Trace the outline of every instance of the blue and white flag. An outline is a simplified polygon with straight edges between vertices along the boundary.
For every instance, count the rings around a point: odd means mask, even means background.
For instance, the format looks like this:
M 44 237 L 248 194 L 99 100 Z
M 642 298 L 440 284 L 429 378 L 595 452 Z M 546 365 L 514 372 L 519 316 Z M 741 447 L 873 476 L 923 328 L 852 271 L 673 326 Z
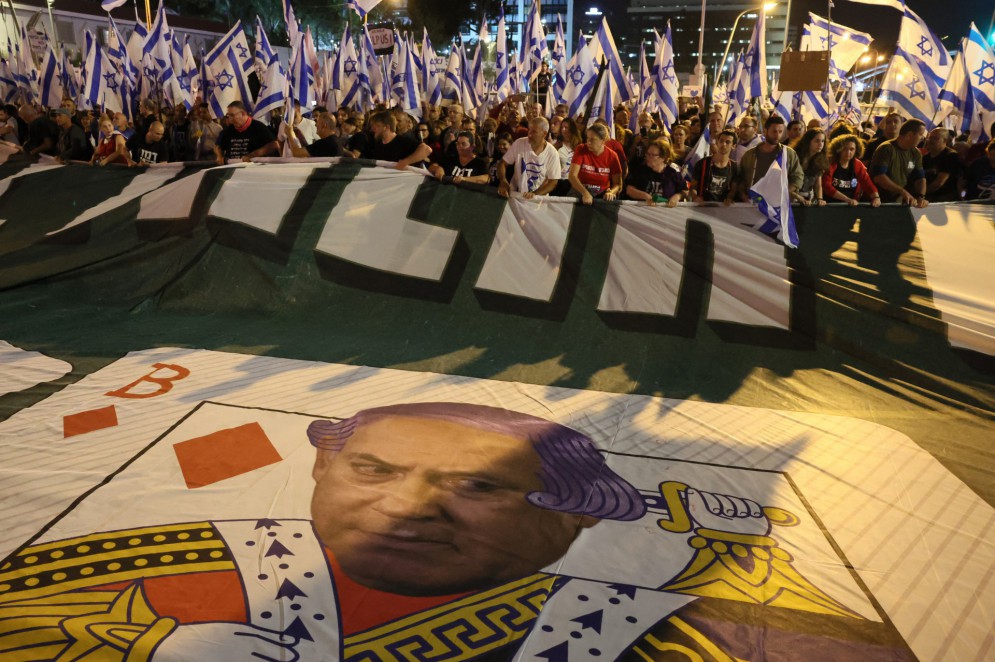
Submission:
M 254 53 L 250 50 L 240 19 L 228 32 L 206 55 L 206 63 L 216 77 L 230 62 L 226 55 L 228 50 L 232 49 L 243 71 L 248 72 L 254 67 Z
M 97 109 L 104 105 L 107 94 L 107 77 L 113 77 L 114 73 L 101 47 L 92 33 L 87 29 L 84 34 L 86 53 L 83 71 L 83 83 L 78 105 L 85 109 Z
M 261 20 L 257 15 L 256 20 L 256 38 L 254 48 L 254 66 L 261 81 L 268 73 L 269 66 L 278 56 L 271 46 Z
M 305 35 L 299 35 L 298 41 L 293 50 L 289 73 L 290 97 L 299 104 L 304 113 L 314 104 L 314 74 L 305 47 Z M 220 79 L 216 79 L 219 84 Z
M 274 58 L 270 63 L 265 76 L 260 87 L 254 107 L 253 118 L 262 121 L 267 121 L 271 112 L 284 106 L 287 96 L 287 78 L 278 58 Z
M 606 75 L 612 76 L 615 87 L 616 93 L 615 103 L 625 103 L 635 99 L 635 94 L 625 73 L 625 69 L 619 56 L 613 37 L 606 18 L 603 18 L 601 25 L 592 37 L 588 46 L 590 50 L 592 61 L 599 67 L 603 56 L 607 64 Z
M 806 125 L 813 120 L 818 120 L 822 129 L 828 129 L 830 124 L 833 111 L 828 97 L 830 93 L 828 87 L 818 91 L 805 91 L 801 93 L 800 110 L 801 119 Z
M 50 45 L 43 60 L 40 75 L 40 102 L 43 107 L 56 108 L 60 106 L 63 96 L 63 87 L 60 75 L 58 58 Z
M 210 102 L 210 106 L 216 117 L 221 118 L 227 111 L 228 105 L 236 100 L 242 102 L 248 113 L 252 114 L 253 102 L 245 72 L 242 68 L 241 60 L 233 48 L 229 47 L 223 56 L 215 60 L 215 64 L 219 67 L 219 71 L 214 77 L 214 87 Z
M 766 46 L 766 31 L 765 27 L 766 23 L 765 11 L 761 8 L 745 57 L 745 64 L 749 82 L 748 93 L 750 99 L 758 98 L 763 99 L 767 97 Z
M 366 26 L 364 24 L 360 44 L 359 72 L 358 73 L 362 94 L 359 102 L 360 110 L 364 111 L 372 109 L 374 104 L 382 99 L 383 74 L 373 48 L 372 41 Z
M 747 68 L 744 56 L 741 52 L 738 57 L 727 89 L 730 108 L 726 121 L 736 122 L 740 116 L 746 112 L 750 101 L 750 73 Z
M 80 81 L 78 73 L 76 69 L 68 59 L 68 54 L 63 48 L 62 55 L 62 63 L 61 72 L 64 95 L 74 100 L 78 98 L 80 87 Z
M 113 10 L 126 4 L 127 0 L 101 0 L 101 7 L 104 11 L 109 12 Z
M 987 44 L 984 38 L 972 21 L 970 31 L 964 45 L 964 62 L 969 76 L 970 88 L 978 107 L 989 112 L 995 111 L 995 55 L 991 46 Z
M 614 104 L 611 102 L 614 96 L 613 81 L 612 76 L 604 75 L 598 88 L 589 118 L 589 124 L 596 118 L 603 119 L 608 129 L 610 138 L 614 139 L 616 135 L 614 117 Z
M 346 5 L 351 8 L 362 18 L 366 16 L 371 10 L 379 4 L 383 0 L 347 0 Z
M 395 42 L 396 58 L 394 89 L 397 93 L 397 105 L 409 114 L 419 119 L 421 118 L 421 97 L 420 88 L 418 83 L 419 73 L 410 44 L 404 39 L 400 39 Z
M 670 22 L 668 21 L 667 28 L 658 43 L 653 70 L 656 74 L 653 85 L 658 111 L 665 127 L 669 129 L 678 119 L 678 98 L 679 90 L 674 61 L 674 55 Z
M 129 59 L 132 65 L 132 69 L 139 77 L 142 71 L 143 55 L 143 47 L 148 34 L 146 26 L 141 22 L 136 22 L 131 35 L 128 39 L 126 48 Z
M 768 235 L 775 234 L 780 241 L 789 247 L 797 248 L 799 242 L 792 209 L 790 203 L 789 185 L 785 159 L 786 150 L 781 148 L 766 173 L 749 190 L 749 198 L 758 205 L 758 210 L 763 217 L 753 227 Z
M 594 93 L 598 75 L 598 69 L 593 58 L 587 41 L 582 36 L 578 41 L 578 49 L 569 63 L 566 71 L 567 81 L 564 93 L 564 102 L 568 107 L 568 116 L 576 119 L 583 116 L 590 96 Z
M 505 100 L 512 92 L 509 79 L 510 67 L 505 16 L 503 4 L 502 5 L 497 27 L 495 50 L 495 62 L 494 69 L 495 73 L 494 86 L 496 90 L 495 102 L 499 104 Z
M 519 72 L 523 80 L 530 82 L 539 73 L 542 63 L 549 57 L 545 31 L 542 26 L 538 0 L 533 0 L 524 29 L 523 40 L 520 44 Z
M 940 40 L 917 14 L 906 5 L 899 34 L 898 47 L 907 57 L 911 56 L 916 62 L 928 89 L 928 94 L 931 99 L 935 99 L 950 73 L 952 59 Z
M 568 60 L 566 54 L 565 36 L 563 30 L 562 21 L 559 13 L 557 16 L 557 26 L 553 49 L 551 53 L 552 69 L 554 76 L 552 88 L 554 99 L 558 102 L 563 103 L 563 95 L 566 85 L 566 72 Z
M 293 44 L 297 43 L 298 38 L 300 31 L 300 25 L 293 9 L 290 0 L 281 0 L 284 18 L 287 25 L 288 43 Z
M 26 100 L 34 103 L 38 98 L 40 77 L 31 52 L 30 44 L 25 27 L 20 25 L 20 41 L 16 52 L 17 56 L 13 59 L 16 64 L 16 69 L 13 69 L 14 77 Z
M 693 147 L 684 158 L 681 169 L 684 179 L 689 182 L 694 178 L 694 168 L 702 159 L 710 156 L 711 136 L 709 128 L 706 126 L 698 140 Z
M 360 104 L 362 93 L 359 71 L 360 67 L 360 58 L 351 34 L 351 28 L 347 23 L 340 46 L 338 59 L 333 71 L 332 89 L 338 92 L 338 107 L 357 108 Z
M 904 52 L 902 48 L 898 47 L 891 61 L 881 84 L 881 100 L 888 106 L 896 106 L 909 116 L 921 120 L 926 123 L 927 128 L 932 128 L 935 110 L 934 99 L 927 78 L 920 69 L 917 60 Z
M 465 105 L 462 97 L 463 89 L 463 68 L 462 41 L 458 34 L 455 39 L 451 42 L 450 52 L 444 77 L 442 98 L 448 105 L 452 103 L 459 103 Z
M 791 120 L 791 109 L 790 105 L 791 97 L 790 93 L 780 92 L 777 80 L 772 84 L 770 99 L 775 113 L 787 122 Z
M 969 129 L 971 120 L 970 115 L 973 111 L 973 95 L 971 89 L 971 83 L 965 62 L 965 52 L 967 48 L 966 39 L 961 39 L 961 48 L 954 60 L 950 74 L 939 94 L 938 98 L 936 120 L 938 124 L 942 122 L 953 113 L 961 118 L 960 126 L 967 128 L 957 133 L 966 133 Z
M 858 31 L 841 24 L 834 22 L 830 23 L 827 19 L 810 12 L 801 44 L 801 50 L 829 50 L 836 68 L 844 73 L 850 70 L 860 57 L 867 51 L 873 38 L 870 34 Z
M 18 92 L 17 83 L 11 71 L 10 65 L 7 60 L 0 60 L 0 98 L 5 103 L 12 103 L 16 97 Z

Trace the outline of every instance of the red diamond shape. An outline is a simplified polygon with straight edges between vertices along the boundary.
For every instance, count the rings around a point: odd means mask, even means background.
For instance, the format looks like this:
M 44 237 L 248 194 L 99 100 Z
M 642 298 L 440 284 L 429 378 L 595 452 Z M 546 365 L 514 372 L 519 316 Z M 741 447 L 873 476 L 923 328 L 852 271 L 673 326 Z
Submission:
M 64 438 L 75 436 L 102 429 L 118 426 L 116 411 L 114 404 L 109 406 L 68 415 L 63 417 L 64 431 Z
M 252 471 L 262 467 L 279 462 L 283 459 L 272 444 L 259 424 L 254 422 L 233 428 L 222 430 L 203 436 L 177 443 L 173 447 L 187 486 L 191 489 L 205 486 Z

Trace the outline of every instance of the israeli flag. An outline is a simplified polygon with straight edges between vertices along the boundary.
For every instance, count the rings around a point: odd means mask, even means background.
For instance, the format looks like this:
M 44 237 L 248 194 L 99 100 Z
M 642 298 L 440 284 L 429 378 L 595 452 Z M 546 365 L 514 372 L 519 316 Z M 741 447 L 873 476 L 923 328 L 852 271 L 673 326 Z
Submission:
M 101 7 L 104 11 L 109 12 L 125 4 L 128 0 L 101 0 Z
M 810 12 L 809 17 L 809 22 L 805 27 L 802 41 L 801 50 L 829 50 L 837 69 L 845 72 L 849 71 L 861 56 L 867 51 L 873 38 L 870 34 L 855 30 L 844 25 L 834 22 L 830 23 L 827 19 Z
M 613 79 L 616 91 L 615 103 L 625 103 L 635 98 L 635 94 L 627 77 L 606 18 L 603 18 L 602 22 L 589 44 L 592 62 L 600 65 L 601 57 L 605 58 L 607 64 L 606 75 L 610 75 Z
M 364 25 L 360 45 L 360 56 L 359 60 L 360 66 L 358 75 L 362 93 L 360 101 L 360 110 L 370 110 L 374 104 L 382 99 L 380 95 L 383 83 L 383 78 L 379 63 L 373 49 L 372 41 L 366 26 Z
M 563 95 L 566 85 L 566 70 L 568 61 L 566 55 L 565 37 L 564 35 L 561 17 L 557 14 L 557 25 L 554 46 L 551 55 L 553 67 L 554 79 L 552 87 L 553 95 L 557 102 L 563 102 Z
M 531 81 L 539 72 L 542 62 L 546 60 L 549 55 L 545 32 L 542 26 L 538 0 L 533 0 L 527 20 L 521 44 L 519 65 L 520 74 L 525 81 Z
M 423 100 L 430 105 L 435 106 L 439 105 L 442 97 L 442 93 L 436 61 L 437 55 L 432 45 L 426 27 L 423 32 L 421 66 L 422 88 Z
M 763 99 L 767 97 L 766 50 L 765 26 L 766 20 L 764 10 L 761 8 L 745 57 L 745 61 L 748 79 L 748 94 L 750 99 L 757 98 Z
M 299 35 L 298 42 L 295 46 L 292 56 L 289 78 L 290 86 L 290 97 L 299 104 L 304 112 L 313 105 L 314 99 L 314 72 L 309 62 L 305 47 L 305 35 Z
M 758 209 L 762 217 L 753 227 L 763 233 L 770 235 L 776 233 L 777 238 L 788 247 L 797 248 L 799 242 L 793 214 L 790 204 L 789 186 L 785 160 L 786 149 L 780 147 L 774 161 L 765 174 L 749 190 L 750 199 L 758 205 Z
M 88 109 L 96 109 L 101 107 L 104 103 L 107 91 L 107 76 L 113 74 L 103 50 L 92 33 L 86 29 L 85 36 L 86 57 L 83 71 L 84 78 L 79 106 Z
M 10 103 L 16 98 L 18 90 L 16 81 L 11 71 L 9 63 L 5 60 L 0 60 L 0 98 L 2 98 L 4 103 Z
M 351 28 L 347 23 L 340 47 L 339 56 L 333 71 L 332 89 L 338 90 L 340 96 L 339 107 L 356 108 L 360 103 L 362 92 L 359 73 L 360 58 L 351 34 Z
M 261 20 L 257 15 L 256 20 L 256 38 L 254 50 L 254 66 L 261 81 L 268 73 L 269 66 L 278 56 L 271 46 Z
M 449 57 L 445 74 L 442 98 L 450 103 L 463 103 L 462 94 L 463 87 L 462 76 L 462 42 L 458 34 L 451 44 Z
M 671 27 L 669 20 L 667 27 L 657 46 L 654 68 L 656 75 L 653 81 L 653 86 L 661 119 L 668 130 L 678 120 L 678 98 L 679 90 L 674 61 Z
M 69 60 L 67 52 L 63 50 L 61 73 L 64 95 L 74 100 L 78 98 L 80 87 L 80 81 L 76 70 Z
M 281 108 L 287 99 L 287 78 L 278 58 L 274 58 L 270 63 L 256 99 L 253 115 L 254 119 L 265 122 L 272 111 Z
M 772 86 L 770 98 L 776 114 L 786 121 L 791 121 L 791 109 L 786 102 L 790 101 L 790 94 L 786 96 L 784 92 L 779 91 L 778 86 L 778 80 Z
M 240 19 L 228 32 L 206 55 L 206 63 L 215 77 L 229 64 L 227 53 L 229 49 L 233 50 L 243 71 L 249 72 L 254 66 L 254 53 L 250 50 Z
M 935 109 L 934 101 L 935 97 L 930 90 L 927 76 L 920 70 L 917 60 L 898 47 L 890 63 L 881 85 L 881 98 L 886 104 L 899 107 L 906 114 L 926 123 L 927 128 L 932 128 Z
M 711 137 L 709 128 L 706 126 L 695 145 L 684 158 L 681 169 L 684 179 L 689 182 L 693 179 L 693 174 L 695 166 L 703 159 L 710 155 L 710 149 Z
M 373 8 L 380 4 L 381 0 L 348 0 L 346 6 L 351 8 L 362 18 L 366 16 Z
M 898 48 L 908 58 L 914 59 L 926 85 L 930 99 L 935 99 L 950 73 L 952 61 L 948 52 L 940 40 L 917 14 L 905 6 L 899 35 Z
M 600 118 L 604 120 L 609 132 L 609 136 L 613 139 L 615 138 L 614 107 L 612 100 L 614 93 L 613 79 L 609 75 L 604 75 L 598 88 L 589 119 Z
M 211 107 L 216 117 L 221 117 L 226 113 L 228 105 L 235 101 L 241 101 L 245 106 L 248 113 L 252 115 L 252 98 L 240 58 L 233 48 L 229 48 L 222 58 L 216 59 L 215 64 L 220 66 L 220 71 L 214 76 L 214 87 L 210 102 Z
M 50 108 L 57 108 L 61 103 L 63 96 L 63 87 L 60 75 L 58 59 L 53 49 L 49 47 L 46 52 L 44 59 L 42 63 L 40 85 L 41 105 Z
M 566 70 L 567 82 L 564 94 L 564 101 L 568 106 L 568 116 L 576 119 L 583 116 L 589 98 L 594 92 L 594 87 L 597 81 L 598 69 L 592 56 L 590 47 L 585 39 L 581 38 L 578 42 L 579 47 Z
M 969 76 L 970 89 L 978 107 L 986 111 L 995 111 L 995 54 L 972 21 L 970 31 L 964 45 L 964 63 Z
M 290 0 L 281 0 L 284 18 L 287 25 L 287 31 L 289 39 L 289 43 L 293 44 L 297 43 L 298 38 L 300 31 L 300 25 L 293 10 Z

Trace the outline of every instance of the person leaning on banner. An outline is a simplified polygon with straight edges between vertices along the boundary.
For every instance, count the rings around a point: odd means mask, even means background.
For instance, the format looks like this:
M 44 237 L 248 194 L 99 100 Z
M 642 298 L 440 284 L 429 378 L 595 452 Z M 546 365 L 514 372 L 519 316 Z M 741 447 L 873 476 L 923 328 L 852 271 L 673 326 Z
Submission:
M 911 119 L 902 124 L 895 139 L 883 142 L 876 151 L 870 165 L 870 171 L 874 182 L 878 188 L 884 202 L 900 202 L 916 208 L 923 208 L 929 205 L 925 197 L 926 189 L 926 181 L 923 167 L 922 156 L 917 147 L 926 130 L 923 121 L 916 119 Z
M 539 117 L 529 122 L 528 135 L 514 141 L 498 164 L 498 193 L 504 197 L 508 197 L 512 191 L 520 192 L 526 200 L 538 195 L 547 195 L 556 187 L 561 175 L 559 155 L 553 145 L 545 140 L 550 126 L 545 118 Z M 510 183 L 507 177 L 507 166 L 514 168 Z
M 54 112 L 55 121 L 59 128 L 58 151 L 58 159 L 65 164 L 71 161 L 88 161 L 92 153 L 92 148 L 82 128 L 72 122 L 71 114 L 68 110 L 60 108 Z
M 17 115 L 16 108 L 9 104 L 5 105 L 0 105 L 0 140 L 9 145 L 20 146 L 19 128 L 16 115 Z
M 822 186 L 822 177 L 828 169 L 828 162 L 826 154 L 826 133 L 820 128 L 808 129 L 797 142 L 791 145 L 798 156 L 803 173 L 803 182 L 800 188 L 791 194 L 792 200 L 805 206 L 815 205 L 824 207 L 825 203 Z
M 222 130 L 215 143 L 214 152 L 217 165 L 223 165 L 229 161 L 248 161 L 255 157 L 274 156 L 279 153 L 279 144 L 270 129 L 250 116 L 241 101 L 234 101 L 227 106 L 228 125 Z
M 985 155 L 971 163 L 966 172 L 966 198 L 970 200 L 995 200 L 995 138 L 987 143 Z
M 28 126 L 27 138 L 21 146 L 21 150 L 26 154 L 31 157 L 42 155 L 57 156 L 59 130 L 56 124 L 31 104 L 22 104 L 18 111 L 20 117 Z
M 626 182 L 625 195 L 630 200 L 644 201 L 651 206 L 664 202 L 673 209 L 687 194 L 686 183 L 682 174 L 673 165 L 671 145 L 662 139 L 658 139 L 649 143 L 645 150 L 645 161 L 632 170 Z
M 897 137 L 904 118 L 898 112 L 890 111 L 881 121 L 873 137 L 865 146 L 863 160 L 865 165 L 869 166 L 878 147 L 886 141 L 891 140 Z
M 927 136 L 923 152 L 923 166 L 927 184 L 926 195 L 931 202 L 953 202 L 961 199 L 959 182 L 960 178 L 961 168 L 959 157 L 957 153 L 950 145 L 952 138 L 950 131 L 943 128 L 934 128 Z
M 702 159 L 694 166 L 690 190 L 696 203 L 721 203 L 727 206 L 736 200 L 741 178 L 739 165 L 730 158 L 733 147 L 738 138 L 734 131 L 726 129 L 712 135 L 711 155 Z
M 781 150 L 785 153 L 784 166 L 787 171 L 790 193 L 795 193 L 803 185 L 804 175 L 797 154 L 791 147 L 784 145 L 780 142 L 785 130 L 785 120 L 777 115 L 771 115 L 764 124 L 764 137 L 761 143 L 745 152 L 739 164 L 741 172 L 741 189 L 738 193 L 740 201 L 749 202 L 748 193 L 752 185 L 765 175 Z
M 583 204 L 590 205 L 595 198 L 611 201 L 618 197 L 622 189 L 623 171 L 617 153 L 607 147 L 608 131 L 607 126 L 595 123 L 586 130 L 586 143 L 578 146 L 574 153 L 570 169 L 569 180 L 575 193 L 579 195 Z
M 369 125 L 373 135 L 373 139 L 363 157 L 382 161 L 395 162 L 397 170 L 404 170 L 409 166 L 422 162 L 430 155 L 432 150 L 429 146 L 419 142 L 407 135 L 397 135 L 396 130 L 396 122 L 395 117 L 390 111 L 384 110 L 373 114 L 370 118 Z
M 456 149 L 456 155 L 442 154 L 439 161 L 430 165 L 429 170 L 436 179 L 445 182 L 487 184 L 489 180 L 488 165 L 484 158 L 476 156 L 476 140 L 471 132 L 460 132 L 454 142 Z
M 310 143 L 302 145 L 296 130 L 291 131 L 285 124 L 285 131 L 290 149 L 294 157 L 300 158 L 317 157 L 336 157 L 342 154 L 339 143 L 335 117 L 328 112 L 318 113 L 315 122 L 317 139 Z
M 863 146 L 861 141 L 856 135 L 842 135 L 829 142 L 829 167 L 822 178 L 823 195 L 828 202 L 839 202 L 854 206 L 863 198 L 869 198 L 872 207 L 878 207 L 881 202 L 879 193 L 861 159 Z
M 361 116 L 350 116 L 341 122 L 341 128 L 340 145 L 344 139 L 343 155 L 355 158 L 359 158 L 364 154 L 368 147 L 369 139 L 366 133 L 362 129 L 362 120 Z
M 99 124 L 99 130 L 102 137 L 98 143 L 90 160 L 90 165 L 104 166 L 114 163 L 120 163 L 126 165 L 132 164 L 124 136 L 114 128 L 112 120 L 104 117 Z
M 127 145 L 133 165 L 145 166 L 168 162 L 170 149 L 164 138 L 165 128 L 161 122 L 153 121 L 148 126 L 147 131 L 143 134 L 136 133 L 127 141 Z

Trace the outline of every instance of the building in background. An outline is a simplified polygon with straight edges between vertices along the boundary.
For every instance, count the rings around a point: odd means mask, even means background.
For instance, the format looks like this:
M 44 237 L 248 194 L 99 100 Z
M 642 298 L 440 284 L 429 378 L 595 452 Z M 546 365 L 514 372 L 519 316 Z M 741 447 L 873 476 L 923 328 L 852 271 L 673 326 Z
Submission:
M 620 20 L 609 19 L 620 55 L 626 64 L 637 70 L 640 41 L 646 41 L 648 57 L 652 53 L 653 29 L 663 32 L 669 19 L 671 23 L 676 70 L 682 81 L 686 81 L 698 61 L 699 41 L 701 30 L 701 3 L 694 0 L 630 0 L 624 18 Z M 732 0 L 707 3 L 702 62 L 710 82 L 714 83 L 716 70 L 729 43 L 729 58 L 737 57 L 739 52 L 746 50 L 761 7 L 763 2 L 744 2 Z M 785 37 L 787 5 L 783 0 L 766 11 L 766 49 L 768 70 L 779 68 Z M 584 5 L 577 10 L 582 14 L 588 5 L 597 6 L 597 0 L 586 0 Z M 736 32 L 732 34 L 733 24 L 741 13 Z

